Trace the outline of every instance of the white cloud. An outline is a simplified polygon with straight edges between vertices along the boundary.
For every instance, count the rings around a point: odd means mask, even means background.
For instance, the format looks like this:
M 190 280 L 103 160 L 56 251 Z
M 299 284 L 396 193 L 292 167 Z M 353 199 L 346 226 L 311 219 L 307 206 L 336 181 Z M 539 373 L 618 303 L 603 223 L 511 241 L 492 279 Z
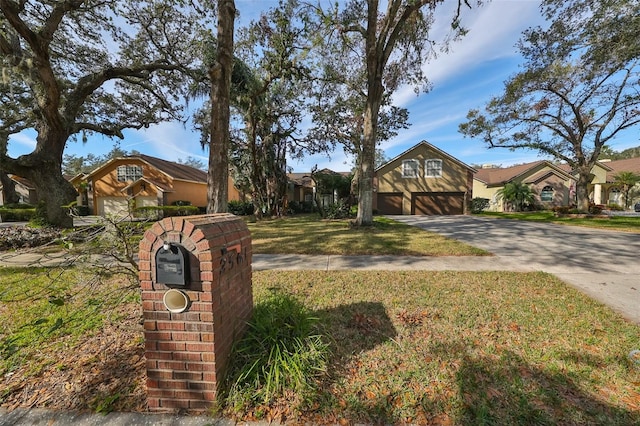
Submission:
M 122 148 L 128 151 L 133 150 L 137 150 L 144 153 L 148 153 L 170 161 L 176 161 L 191 156 L 206 162 L 208 161 L 208 154 L 201 149 L 199 135 L 184 127 L 181 123 L 173 122 L 167 122 L 151 126 L 146 129 L 142 129 L 134 131 L 134 138 L 137 142 L 123 143 Z
M 462 22 L 469 30 L 468 34 L 459 41 L 452 44 L 449 53 L 441 54 L 436 59 L 424 64 L 423 68 L 428 78 L 436 87 L 451 78 L 463 74 L 469 70 L 482 64 L 501 58 L 519 55 L 515 46 L 523 30 L 542 21 L 538 11 L 539 0 L 505 1 L 496 0 L 485 4 L 483 7 L 466 12 Z M 397 105 L 405 105 L 416 97 L 412 87 L 405 87 L 397 92 L 393 97 Z M 444 16 L 440 22 L 444 22 L 450 14 L 443 11 Z
M 15 157 L 22 155 L 27 154 L 31 152 L 35 149 L 36 145 L 35 132 L 32 130 L 25 130 L 19 133 L 11 135 L 9 139 L 8 152 L 9 155 Z

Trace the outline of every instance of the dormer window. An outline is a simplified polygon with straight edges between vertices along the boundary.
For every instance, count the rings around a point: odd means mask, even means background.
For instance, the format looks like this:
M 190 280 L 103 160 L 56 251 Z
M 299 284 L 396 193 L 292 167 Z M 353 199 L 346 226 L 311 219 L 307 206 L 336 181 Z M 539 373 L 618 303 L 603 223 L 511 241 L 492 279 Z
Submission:
M 142 171 L 142 167 L 138 165 L 125 165 L 117 167 L 117 180 L 120 182 L 136 181 L 143 177 Z
M 405 178 L 411 178 L 418 177 L 419 173 L 419 164 L 418 160 L 412 159 L 408 160 L 404 160 L 402 163 L 402 176 Z

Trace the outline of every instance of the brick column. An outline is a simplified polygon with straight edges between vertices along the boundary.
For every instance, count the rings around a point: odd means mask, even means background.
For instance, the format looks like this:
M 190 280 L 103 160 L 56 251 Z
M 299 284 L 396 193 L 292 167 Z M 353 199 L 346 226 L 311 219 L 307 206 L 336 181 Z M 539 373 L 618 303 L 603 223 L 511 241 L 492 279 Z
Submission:
M 139 276 L 142 293 L 147 374 L 148 408 L 152 411 L 181 411 L 200 412 L 210 407 L 215 400 L 219 384 L 223 377 L 234 340 L 241 336 L 251 315 L 253 307 L 251 280 L 251 236 L 243 220 L 231 214 L 210 215 L 166 218 L 154 224 L 144 235 L 139 252 Z M 165 242 L 182 245 L 188 252 L 188 262 L 191 280 L 182 290 L 191 301 L 188 310 L 178 313 L 170 312 L 164 304 L 163 297 L 170 287 L 156 281 L 155 255 Z

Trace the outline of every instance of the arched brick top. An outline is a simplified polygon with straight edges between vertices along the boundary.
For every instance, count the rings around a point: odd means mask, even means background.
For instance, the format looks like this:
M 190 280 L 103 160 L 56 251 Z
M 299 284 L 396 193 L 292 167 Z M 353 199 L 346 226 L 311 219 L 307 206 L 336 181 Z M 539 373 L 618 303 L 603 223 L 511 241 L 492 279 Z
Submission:
M 172 411 L 176 410 L 201 411 L 211 406 L 217 394 L 219 378 L 223 377 L 233 342 L 244 330 L 253 308 L 251 281 L 251 238 L 249 230 L 242 219 L 229 213 L 195 216 L 166 218 L 154 224 L 144 235 L 139 247 L 139 275 L 143 308 L 147 365 L 148 408 L 153 411 Z M 183 289 L 191 302 L 188 311 L 178 313 L 168 312 L 162 300 L 169 287 L 155 281 L 155 255 L 165 242 L 180 244 L 188 251 L 191 282 Z

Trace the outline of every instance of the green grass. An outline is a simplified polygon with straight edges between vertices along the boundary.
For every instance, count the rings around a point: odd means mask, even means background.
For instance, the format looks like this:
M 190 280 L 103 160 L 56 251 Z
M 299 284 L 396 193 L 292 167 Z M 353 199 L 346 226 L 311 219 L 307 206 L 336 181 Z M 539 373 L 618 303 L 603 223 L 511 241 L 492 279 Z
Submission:
M 351 226 L 349 220 L 320 220 L 317 215 L 297 215 L 280 219 L 264 220 L 248 224 L 252 237 L 253 252 L 264 254 L 286 254 L 290 253 L 307 254 L 360 255 L 398 255 L 443 256 L 489 255 L 485 251 L 448 238 L 382 217 L 374 217 L 374 226 L 359 228 Z
M 325 373 L 319 382 L 314 375 L 303 400 L 284 398 L 255 398 L 251 404 L 226 407 L 227 412 L 249 419 L 286 419 L 314 424 L 357 423 L 384 424 L 449 424 L 570 425 L 593 424 L 622 425 L 640 424 L 640 365 L 629 358 L 629 352 L 640 348 L 640 330 L 605 306 L 588 298 L 547 273 L 400 271 L 262 271 L 252 274 L 256 306 L 266 306 L 266 313 L 275 309 L 267 303 L 275 292 L 291 296 L 304 317 L 318 320 L 312 326 L 302 328 L 315 337 L 319 329 L 330 346 Z M 59 394 L 59 405 L 82 409 L 127 411 L 143 409 L 144 381 L 144 365 L 138 300 L 123 290 L 123 277 L 114 276 L 97 284 L 88 280 L 89 271 L 80 270 L 0 268 L 0 337 L 3 353 L 0 366 L 0 404 L 53 375 L 56 383 L 23 400 L 31 406 L 48 406 L 42 395 Z M 298 368 L 306 350 L 280 369 Z M 60 383 L 79 387 L 77 393 L 59 392 Z M 126 331 L 122 346 L 108 343 Z M 86 341 L 94 341 L 94 352 L 87 353 Z
M 333 356 L 328 368 L 330 376 L 302 416 L 304 420 L 321 423 L 360 422 L 379 424 L 413 423 L 543 425 L 601 424 L 614 425 L 640 424 L 640 366 L 628 359 L 629 352 L 640 347 L 640 330 L 607 308 L 567 286 L 549 274 L 494 272 L 288 272 L 265 271 L 253 274 L 256 300 L 264 299 L 275 288 L 299 299 L 320 318 L 333 341 Z M 283 406 L 262 407 L 263 413 L 284 411 Z
M 106 284 L 96 281 L 97 274 L 87 269 L 38 268 L 0 268 L 0 377 L 21 367 L 27 366 L 31 374 L 36 374 L 53 360 L 47 357 L 46 352 L 55 352 L 63 346 L 72 345 L 83 339 L 102 326 L 107 315 L 113 313 L 112 309 L 124 300 L 129 301 L 136 297 L 136 293 L 116 291 L 121 285 L 121 280 L 109 280 Z
M 553 212 L 547 211 L 537 211 L 535 212 L 523 212 L 513 213 L 491 212 L 484 212 L 480 214 L 484 216 L 539 222 L 554 223 L 603 229 L 640 233 L 640 217 L 613 216 L 605 218 L 597 217 L 572 217 L 568 216 L 562 217 L 556 217 Z

